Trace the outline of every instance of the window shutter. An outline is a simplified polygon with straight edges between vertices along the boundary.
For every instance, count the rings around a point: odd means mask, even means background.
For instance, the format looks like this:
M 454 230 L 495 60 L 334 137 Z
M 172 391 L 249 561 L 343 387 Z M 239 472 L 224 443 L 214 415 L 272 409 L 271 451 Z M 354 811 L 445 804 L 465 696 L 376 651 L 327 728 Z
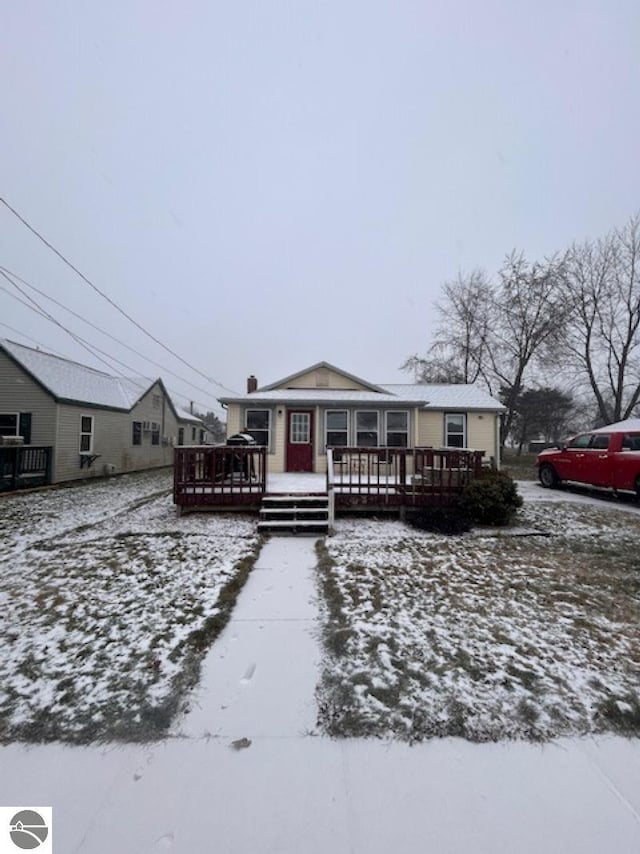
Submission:
M 24 439 L 24 445 L 31 445 L 31 435 L 32 413 L 20 413 L 19 418 L 19 433 Z

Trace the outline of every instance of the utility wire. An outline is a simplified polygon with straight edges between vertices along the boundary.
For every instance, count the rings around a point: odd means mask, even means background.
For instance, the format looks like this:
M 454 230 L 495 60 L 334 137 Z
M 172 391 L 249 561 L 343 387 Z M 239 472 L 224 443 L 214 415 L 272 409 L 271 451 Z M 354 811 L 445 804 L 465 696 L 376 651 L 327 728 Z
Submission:
M 101 353 L 108 358 L 121 365 L 129 370 L 133 369 L 88 342 L 67 328 L 43 308 L 27 293 L 2 270 L 0 270 L 0 275 L 8 281 L 33 305 L 36 312 L 50 321 L 67 333 L 79 344 L 93 356 L 111 371 L 113 371 L 113 366 L 96 354 Z M 143 387 L 133 379 L 122 376 L 121 379 L 129 379 L 133 384 L 142 389 Z M 29 308 L 30 306 L 22 300 L 17 300 Z
M 4 327 L 16 334 L 36 344 L 38 348 L 44 348 L 41 352 L 51 353 L 62 359 L 69 360 L 66 356 L 19 330 L 5 323 L 0 322 L 0 326 Z M 212 411 L 216 408 L 209 403 L 205 403 L 196 400 L 192 401 L 189 396 L 185 394 L 167 386 L 167 390 L 176 398 L 180 398 L 188 403 L 192 402 L 198 405 L 203 411 Z M 47 319 L 46 314 L 28 303 L 22 300 L 1 286 L 0 291 L 6 293 L 26 307 Z M 132 377 L 122 377 L 145 392 L 149 386 L 144 386 L 137 382 Z M 108 354 L 104 354 L 109 358 L 118 361 Z M 107 365 L 112 372 L 114 367 Z M 114 376 L 111 372 L 108 376 Z
M 41 342 L 31 337 L 9 325 L 3 322 L 0 322 L 0 326 L 1 326 L 22 337 L 34 344 L 39 348 L 41 347 L 45 347 Z M 49 352 L 61 358 L 66 358 L 59 352 L 50 347 L 44 348 Z M 13 294 L 1 287 L 0 290 L 12 296 Z M 31 308 L 25 302 L 24 304 Z
M 0 271 L 13 280 L 15 279 L 25 286 L 30 288 L 59 307 L 63 309 L 89 326 L 135 354 L 166 373 L 167 373 L 205 395 L 209 396 L 211 392 L 198 386 L 152 359 L 151 359 L 105 330 L 101 328 L 31 283 L 0 264 Z
M 149 332 L 88 278 L 75 266 L 8 203 L 4 198 L 0 197 L 0 202 L 31 232 L 55 254 L 89 286 L 129 321 L 152 340 L 192 370 L 210 382 L 233 394 L 238 394 L 214 378 L 208 376 L 198 368 L 191 364 Z

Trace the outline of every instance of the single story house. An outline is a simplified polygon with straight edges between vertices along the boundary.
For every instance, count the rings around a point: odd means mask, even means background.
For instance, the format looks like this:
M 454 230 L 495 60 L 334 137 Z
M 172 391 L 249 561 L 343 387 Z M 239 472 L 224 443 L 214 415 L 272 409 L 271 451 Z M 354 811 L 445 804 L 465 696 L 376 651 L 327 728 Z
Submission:
M 36 448 L 41 450 L 39 467 L 46 465 L 46 477 L 37 482 L 55 483 L 172 465 L 173 445 L 201 444 L 207 437 L 205 424 L 196 416 L 175 406 L 161 379 L 116 377 L 67 359 L 4 339 L 0 339 L 0 452 L 3 456 L 0 474 L 7 489 L 15 446 L 23 445 L 25 458 L 36 459 Z M 23 481 L 16 484 L 14 471 L 14 485 L 27 485 L 29 481 L 29 471 Z
M 246 395 L 218 399 L 227 411 L 227 435 L 243 432 L 250 434 L 259 444 L 267 447 L 267 468 L 270 473 L 295 472 L 327 472 L 327 447 L 351 446 L 357 448 L 460 448 L 482 451 L 487 462 L 500 467 L 500 417 L 504 406 L 479 386 L 472 384 L 374 384 L 323 361 L 260 388 L 255 377 L 249 377 Z

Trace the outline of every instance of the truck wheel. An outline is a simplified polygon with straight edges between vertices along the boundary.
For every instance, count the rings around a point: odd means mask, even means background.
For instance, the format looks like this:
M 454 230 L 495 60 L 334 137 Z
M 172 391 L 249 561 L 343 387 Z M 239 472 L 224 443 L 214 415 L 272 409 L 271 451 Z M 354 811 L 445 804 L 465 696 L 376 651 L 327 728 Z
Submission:
M 554 488 L 559 484 L 559 479 L 553 467 L 549 464 L 545 464 L 539 468 L 539 479 L 542 486 L 546 488 Z

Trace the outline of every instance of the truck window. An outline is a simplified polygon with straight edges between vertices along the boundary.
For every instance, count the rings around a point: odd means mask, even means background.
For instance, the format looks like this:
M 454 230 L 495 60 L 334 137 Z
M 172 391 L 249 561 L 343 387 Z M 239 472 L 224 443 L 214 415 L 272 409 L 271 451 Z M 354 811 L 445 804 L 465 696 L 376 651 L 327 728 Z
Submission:
M 622 449 L 625 450 L 640 451 L 640 434 L 625 434 L 623 438 Z
M 579 449 L 588 448 L 591 438 L 591 434 L 583 434 L 573 438 L 569 443 L 567 447 L 571 449 L 577 448 Z
M 594 434 L 590 447 L 593 449 L 605 450 L 609 448 L 610 434 Z

